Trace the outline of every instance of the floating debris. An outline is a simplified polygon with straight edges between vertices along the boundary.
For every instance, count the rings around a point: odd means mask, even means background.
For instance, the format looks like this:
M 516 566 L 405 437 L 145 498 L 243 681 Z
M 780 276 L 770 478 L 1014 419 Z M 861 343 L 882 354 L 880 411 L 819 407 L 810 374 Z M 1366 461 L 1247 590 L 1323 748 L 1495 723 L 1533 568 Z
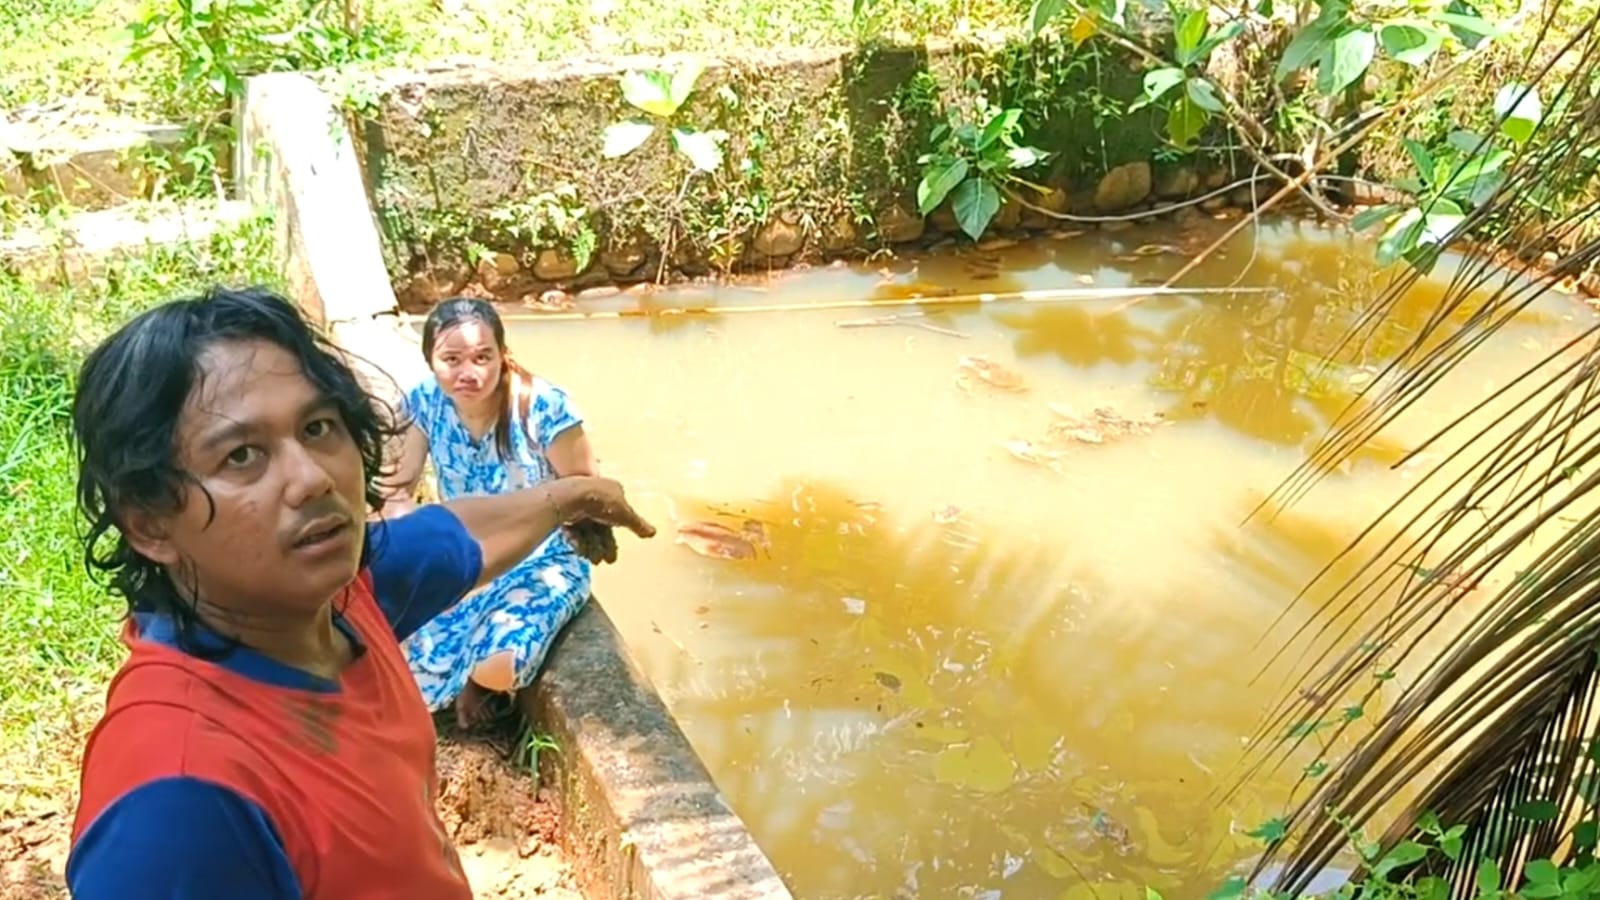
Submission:
M 1138 418 L 1127 417 L 1108 406 L 1097 407 L 1087 416 L 1080 415 L 1069 407 L 1053 403 L 1049 405 L 1050 411 L 1060 419 L 1049 426 L 1049 432 L 1052 438 L 1059 442 L 1101 444 L 1128 437 L 1148 434 L 1156 427 L 1172 423 L 1160 412 Z
M 933 513 L 933 520 L 939 524 L 949 524 L 957 521 L 962 517 L 962 512 L 960 508 L 953 505 L 947 505 L 937 510 Z
M 747 520 L 742 530 L 738 531 L 716 522 L 702 521 L 683 523 L 678 526 L 676 542 L 685 545 L 698 554 L 709 558 L 730 560 L 753 559 L 757 556 L 757 547 L 768 548 L 765 530 L 758 521 Z
M 1028 441 L 1019 439 L 1012 439 L 1001 444 L 1015 459 L 1060 473 L 1062 454 L 1058 452 L 1039 447 Z
M 962 356 L 958 362 L 957 386 L 966 391 L 970 391 L 973 376 L 991 386 L 1004 391 L 1019 392 L 1028 390 L 1024 380 L 1018 372 L 981 356 Z

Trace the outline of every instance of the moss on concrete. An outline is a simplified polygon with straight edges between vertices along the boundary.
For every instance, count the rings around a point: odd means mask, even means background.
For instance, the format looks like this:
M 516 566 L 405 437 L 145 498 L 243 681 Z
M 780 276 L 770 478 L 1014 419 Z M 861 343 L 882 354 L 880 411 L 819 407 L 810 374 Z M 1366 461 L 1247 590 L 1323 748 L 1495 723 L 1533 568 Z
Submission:
M 674 70 L 680 58 L 572 62 L 512 70 L 465 70 L 389 76 L 366 129 L 368 173 L 386 237 L 387 263 L 408 305 L 422 305 L 474 282 L 507 300 L 551 287 L 578 288 L 595 283 L 705 274 L 878 246 L 919 232 L 914 197 L 931 131 L 950 109 L 976 96 L 1024 111 L 1025 139 L 1054 154 L 1036 178 L 1067 191 L 1084 191 L 1115 166 L 1159 157 L 1160 135 L 1152 110 L 1126 111 L 1141 89 L 1141 66 L 1109 42 L 1050 39 L 1025 42 L 931 46 L 868 46 L 846 51 L 779 51 L 711 62 L 675 123 L 728 132 L 725 166 L 712 174 L 694 173 L 660 128 L 641 148 L 618 160 L 601 158 L 602 133 L 612 122 L 639 116 L 623 100 L 617 79 L 629 69 Z

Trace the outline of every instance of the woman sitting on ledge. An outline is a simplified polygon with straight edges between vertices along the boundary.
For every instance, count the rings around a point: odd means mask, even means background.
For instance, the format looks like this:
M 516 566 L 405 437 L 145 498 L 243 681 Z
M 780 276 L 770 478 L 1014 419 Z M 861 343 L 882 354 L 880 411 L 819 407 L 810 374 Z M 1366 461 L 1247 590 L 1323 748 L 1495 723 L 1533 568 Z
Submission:
M 596 462 L 579 415 L 562 389 L 528 372 L 509 357 L 502 320 L 489 302 L 458 297 L 439 304 L 427 318 L 422 333 L 422 351 L 433 372 L 405 394 L 403 408 L 409 420 L 389 502 L 397 514 L 414 508 L 415 491 L 429 455 L 434 463 L 439 500 L 513 491 L 558 477 L 597 474 Z M 465 729 L 475 723 L 489 694 L 514 692 L 531 684 L 558 632 L 575 616 L 590 595 L 591 562 L 615 561 L 617 547 L 609 527 L 585 521 L 553 534 L 524 561 L 486 587 L 432 619 L 405 642 L 403 648 L 430 712 L 455 702 L 458 724 Z

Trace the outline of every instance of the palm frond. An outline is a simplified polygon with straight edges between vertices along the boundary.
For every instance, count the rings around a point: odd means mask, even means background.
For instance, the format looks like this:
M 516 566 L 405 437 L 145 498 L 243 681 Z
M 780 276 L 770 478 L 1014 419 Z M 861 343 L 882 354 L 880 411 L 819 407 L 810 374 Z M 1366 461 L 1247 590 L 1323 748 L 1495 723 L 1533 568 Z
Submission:
M 1296 895 L 1367 827 L 1375 826 L 1386 848 L 1412 835 L 1423 812 L 1470 827 L 1470 842 L 1445 875 L 1462 897 L 1478 876 L 1479 858 L 1493 860 L 1506 884 L 1516 884 L 1525 861 L 1564 852 L 1570 827 L 1579 816 L 1594 816 L 1586 786 L 1595 766 L 1597 658 L 1600 641 L 1600 452 L 1597 325 L 1565 343 L 1413 448 L 1409 458 L 1443 447 L 1444 456 L 1308 586 L 1308 592 L 1351 555 L 1363 561 L 1324 601 L 1330 614 L 1311 618 L 1283 646 L 1310 639 L 1322 649 L 1300 661 L 1293 691 L 1269 713 L 1254 739 L 1243 782 L 1281 766 L 1309 740 L 1294 724 L 1329 718 L 1340 704 L 1373 701 L 1386 686 L 1380 675 L 1408 665 L 1414 672 L 1389 710 L 1318 778 L 1302 777 L 1303 798 L 1287 819 L 1288 838 L 1268 850 L 1255 871 L 1283 862 L 1276 888 Z M 1468 251 L 1430 319 L 1309 457 L 1256 512 L 1281 508 L 1300 500 L 1335 466 L 1422 403 L 1467 359 L 1526 312 L 1552 284 L 1600 260 L 1600 204 L 1584 183 L 1596 172 L 1590 149 L 1600 128 L 1600 94 L 1589 81 L 1600 62 L 1600 27 L 1591 21 L 1552 52 L 1530 53 L 1525 79 L 1568 113 L 1546 124 L 1535 149 L 1513 162 L 1495 196 L 1470 215 L 1463 229 L 1489 222 L 1514 239 L 1511 252 L 1534 256 L 1551 246 L 1574 247 L 1538 278 L 1513 273 L 1486 251 Z M 1395 278 L 1346 336 L 1351 343 L 1366 340 L 1418 282 L 1413 271 Z M 1558 217 L 1526 199 L 1553 191 L 1589 197 Z M 1575 56 L 1570 75 L 1553 76 L 1556 60 Z M 1335 739 L 1355 726 L 1339 723 Z

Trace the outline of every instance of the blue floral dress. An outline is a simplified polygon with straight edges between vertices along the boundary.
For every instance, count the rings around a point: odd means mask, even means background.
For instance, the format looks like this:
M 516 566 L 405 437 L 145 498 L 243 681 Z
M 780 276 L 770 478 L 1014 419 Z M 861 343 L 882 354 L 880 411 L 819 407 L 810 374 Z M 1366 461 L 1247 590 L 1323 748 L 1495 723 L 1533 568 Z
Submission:
M 577 553 L 563 531 L 556 532 L 515 568 L 434 618 L 401 644 L 430 711 L 447 707 L 466 686 L 470 672 L 485 659 L 507 650 L 514 654 L 517 689 L 531 685 L 558 631 L 579 611 L 590 595 L 591 564 Z M 441 501 L 464 496 L 496 494 L 531 486 L 556 477 L 543 452 L 559 434 L 583 422 L 565 391 L 535 376 L 526 427 L 513 426 L 511 440 L 514 459 L 508 463 L 499 456 L 494 427 L 476 441 L 459 418 L 454 404 L 431 374 L 405 394 L 404 411 L 427 436 Z

